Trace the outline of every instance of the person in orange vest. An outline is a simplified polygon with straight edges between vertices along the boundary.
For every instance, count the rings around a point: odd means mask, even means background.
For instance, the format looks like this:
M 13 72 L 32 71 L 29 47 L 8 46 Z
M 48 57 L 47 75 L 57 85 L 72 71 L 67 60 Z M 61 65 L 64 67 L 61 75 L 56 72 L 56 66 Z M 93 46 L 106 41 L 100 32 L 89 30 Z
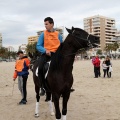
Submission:
M 45 32 L 42 32 L 38 39 L 37 46 L 36 44 L 36 49 L 41 53 L 41 57 L 39 59 L 40 66 L 39 64 L 39 70 L 38 70 L 39 72 L 38 76 L 41 82 L 42 83 L 44 79 L 43 76 L 44 78 L 43 73 L 43 67 L 45 63 L 46 62 L 51 58 L 58 48 L 62 42 L 63 42 L 62 37 L 58 31 L 57 31 L 53 28 L 54 26 L 54 20 L 50 17 L 48 17 L 44 19 L 44 23 L 46 30 L 43 31 Z M 44 95 L 45 92 L 44 89 L 41 89 L 41 95 Z
M 19 57 L 18 61 L 17 59 L 15 65 L 15 69 L 13 77 L 13 81 L 15 81 L 18 76 L 18 87 L 21 93 L 22 97 L 21 101 L 19 102 L 20 106 L 22 104 L 26 104 L 27 100 L 26 98 L 27 96 L 27 88 L 26 90 L 27 81 L 29 73 L 28 71 L 29 69 L 30 61 L 27 56 L 24 56 L 23 51 L 18 51 L 17 54 Z

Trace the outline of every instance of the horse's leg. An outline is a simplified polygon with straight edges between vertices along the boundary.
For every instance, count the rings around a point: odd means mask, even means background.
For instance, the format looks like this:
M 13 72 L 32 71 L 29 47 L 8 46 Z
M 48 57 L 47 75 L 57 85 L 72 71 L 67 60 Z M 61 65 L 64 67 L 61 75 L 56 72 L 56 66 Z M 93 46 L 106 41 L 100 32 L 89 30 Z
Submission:
M 53 99 L 56 113 L 55 116 L 56 116 L 56 120 L 61 120 L 61 115 L 60 111 L 59 102 L 60 95 L 56 94 L 53 94 Z
M 70 95 L 70 91 L 66 92 L 65 92 L 61 95 L 63 95 L 63 99 L 62 108 L 63 106 L 62 111 L 62 120 L 66 120 L 67 108 L 67 103 Z
M 35 117 L 39 117 L 39 102 L 40 98 L 39 91 L 40 90 L 39 86 L 35 85 L 36 97 L 36 101 L 37 99 L 36 104 L 35 113 Z
M 53 105 L 51 99 L 51 92 L 47 92 L 46 90 L 46 95 L 47 99 L 46 97 L 48 103 L 50 112 L 52 116 L 55 114 L 53 109 Z

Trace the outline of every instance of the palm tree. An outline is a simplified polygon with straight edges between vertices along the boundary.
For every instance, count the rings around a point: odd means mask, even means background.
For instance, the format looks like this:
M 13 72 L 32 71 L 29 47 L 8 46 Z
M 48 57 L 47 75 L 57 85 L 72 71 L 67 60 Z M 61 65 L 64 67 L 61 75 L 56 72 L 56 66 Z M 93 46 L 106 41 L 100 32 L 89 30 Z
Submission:
M 109 56 L 111 56 L 111 53 L 113 49 L 113 44 L 107 44 L 105 48 L 105 51 L 109 53 Z
M 113 49 L 115 52 L 115 59 L 116 57 L 116 50 L 119 48 L 119 44 L 116 42 L 115 41 L 113 45 Z
M 35 44 L 28 44 L 26 48 L 26 52 L 28 53 L 31 52 L 29 53 L 34 53 L 38 50 L 36 50 L 36 44 L 38 43 L 33 43 Z
M 5 58 L 7 57 L 7 51 L 9 51 L 5 48 L 3 46 L 0 50 L 0 57 Z
M 102 50 L 100 49 L 98 50 L 97 50 L 96 54 L 101 55 L 102 55 Z
M 36 46 L 37 42 L 33 44 L 28 44 L 26 48 L 27 55 L 29 52 L 32 54 L 36 53 L 35 54 L 35 55 L 40 56 L 41 55 L 36 48 Z

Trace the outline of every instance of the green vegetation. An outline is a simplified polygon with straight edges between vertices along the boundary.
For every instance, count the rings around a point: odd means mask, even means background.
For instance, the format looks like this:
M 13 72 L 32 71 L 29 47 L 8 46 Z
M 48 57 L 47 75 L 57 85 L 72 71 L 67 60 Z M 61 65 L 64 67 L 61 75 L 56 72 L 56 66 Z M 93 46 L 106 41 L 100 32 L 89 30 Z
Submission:
M 0 58 L 4 60 L 4 59 L 8 59 L 13 58 L 11 59 L 16 59 L 17 55 L 16 56 L 16 52 L 11 52 L 6 49 L 7 48 L 2 47 L 1 49 L 0 47 Z

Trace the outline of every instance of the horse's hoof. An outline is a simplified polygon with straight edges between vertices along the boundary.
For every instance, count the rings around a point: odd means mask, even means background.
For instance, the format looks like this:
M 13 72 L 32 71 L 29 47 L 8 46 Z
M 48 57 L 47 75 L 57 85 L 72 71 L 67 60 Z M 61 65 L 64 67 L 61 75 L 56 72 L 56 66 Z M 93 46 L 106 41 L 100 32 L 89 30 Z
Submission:
M 36 118 L 40 116 L 39 115 L 37 112 L 35 115 Z
M 41 89 L 40 94 L 39 92 L 40 96 L 44 96 L 45 94 L 45 90 L 43 89 Z
M 56 114 L 53 112 L 51 112 L 51 116 L 54 116 Z

